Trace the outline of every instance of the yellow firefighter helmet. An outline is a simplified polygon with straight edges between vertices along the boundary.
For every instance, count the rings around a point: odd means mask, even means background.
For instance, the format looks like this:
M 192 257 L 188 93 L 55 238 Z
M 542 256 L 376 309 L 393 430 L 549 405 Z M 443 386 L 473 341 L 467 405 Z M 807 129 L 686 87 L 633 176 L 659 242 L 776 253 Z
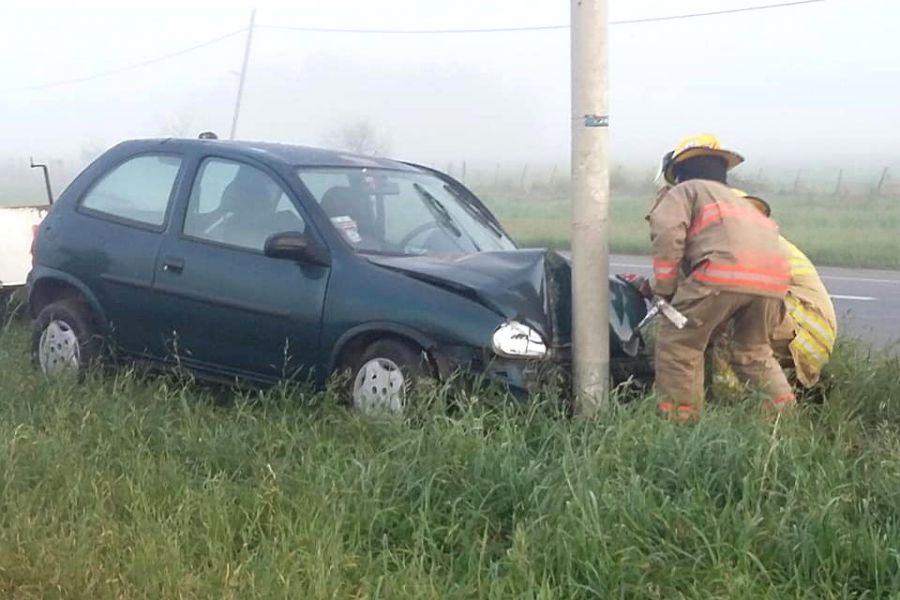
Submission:
M 737 195 L 748 200 L 761 212 L 767 217 L 771 217 L 771 206 L 765 200 L 760 197 L 752 195 L 738 188 L 732 188 L 732 191 Z
M 664 174 L 667 182 L 673 185 L 676 183 L 674 171 L 677 164 L 686 160 L 699 156 L 715 156 L 724 160 L 729 171 L 744 161 L 743 157 L 735 152 L 723 149 L 717 137 L 712 134 L 701 134 L 683 138 L 673 149 L 671 159 L 665 168 Z

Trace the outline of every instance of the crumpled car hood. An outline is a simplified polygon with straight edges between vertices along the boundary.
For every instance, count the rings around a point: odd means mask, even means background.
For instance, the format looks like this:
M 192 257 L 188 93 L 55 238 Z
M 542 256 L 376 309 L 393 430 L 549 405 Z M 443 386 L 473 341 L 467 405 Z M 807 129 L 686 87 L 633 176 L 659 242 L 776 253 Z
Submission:
M 470 298 L 508 319 L 518 320 L 536 329 L 555 347 L 565 347 L 571 343 L 571 267 L 569 258 L 555 251 L 540 248 L 501 252 L 484 252 L 449 258 L 418 256 L 395 257 L 391 256 L 365 255 L 370 262 L 402 273 Z M 610 331 L 614 350 L 630 338 L 634 327 L 643 316 L 646 309 L 644 301 L 631 287 L 615 278 L 610 278 Z
M 547 320 L 545 296 L 544 250 L 524 250 L 507 252 L 485 252 L 449 258 L 441 258 L 424 256 L 392 257 L 368 255 L 368 261 L 406 274 L 410 276 L 468 296 L 509 319 L 515 318 L 542 329 Z

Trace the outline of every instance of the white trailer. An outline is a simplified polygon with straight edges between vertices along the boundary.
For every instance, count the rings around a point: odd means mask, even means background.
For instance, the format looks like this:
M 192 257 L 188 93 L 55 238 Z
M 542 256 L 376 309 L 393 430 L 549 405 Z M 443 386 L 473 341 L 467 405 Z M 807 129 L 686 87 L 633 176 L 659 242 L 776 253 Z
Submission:
M 31 269 L 31 246 L 33 238 L 33 229 L 40 224 L 47 212 L 47 206 L 40 207 L 26 207 L 0 208 L 0 300 L 4 299 L 15 290 L 24 286 L 27 276 Z

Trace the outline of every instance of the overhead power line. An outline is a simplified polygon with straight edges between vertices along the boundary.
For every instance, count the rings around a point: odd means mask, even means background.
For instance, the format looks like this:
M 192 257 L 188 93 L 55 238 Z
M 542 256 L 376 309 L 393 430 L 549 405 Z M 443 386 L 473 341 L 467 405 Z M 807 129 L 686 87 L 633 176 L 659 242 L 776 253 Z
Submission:
M 270 29 L 307 32 L 312 33 L 365 34 L 455 34 L 523 32 L 568 29 L 569 25 L 555 25 L 487 28 L 465 29 L 364 29 L 342 28 L 302 27 L 274 25 L 267 25 L 263 24 L 256 27 Z
M 363 29 L 341 28 L 303 27 L 262 24 L 254 26 L 260 28 L 318 33 L 357 34 L 458 34 L 503 33 L 555 30 L 569 30 L 569 25 L 565 24 L 532 26 L 462 29 Z M 223 35 L 171 53 L 111 70 L 80 77 L 22 87 L 0 88 L 0 92 L 20 92 L 41 90 L 108 77 L 179 57 L 217 43 L 246 32 L 248 28 L 242 28 Z M 827 0 L 795 0 L 795 1 L 722 10 L 656 17 L 611 21 L 609 25 L 624 25 L 665 21 L 775 9 L 825 2 Z
M 826 0 L 796 0 L 796 1 L 764 5 L 751 6 L 713 11 L 658 17 L 654 17 L 616 21 L 610 21 L 610 25 L 633 24 L 673 20 L 740 13 L 782 8 L 823 2 Z
M 455 29 L 371 29 L 310 27 L 262 24 L 256 26 L 261 28 L 318 33 L 371 34 L 411 34 L 415 35 L 432 34 L 467 34 L 490 33 L 508 33 L 553 30 L 568 30 L 570 26 L 565 24 L 513 27 Z M 797 0 L 790 2 L 751 6 L 729 9 L 676 15 L 609 21 L 609 25 L 622 25 L 666 21 L 765 10 L 790 7 L 823 2 L 827 0 Z
M 71 84 L 83 82 L 106 77 L 132 70 L 142 68 L 157 63 L 172 59 L 217 43 L 233 37 L 246 31 L 246 27 L 232 32 L 165 55 L 98 73 L 81 77 L 22 87 L 0 89 L 0 91 L 8 92 L 41 90 Z

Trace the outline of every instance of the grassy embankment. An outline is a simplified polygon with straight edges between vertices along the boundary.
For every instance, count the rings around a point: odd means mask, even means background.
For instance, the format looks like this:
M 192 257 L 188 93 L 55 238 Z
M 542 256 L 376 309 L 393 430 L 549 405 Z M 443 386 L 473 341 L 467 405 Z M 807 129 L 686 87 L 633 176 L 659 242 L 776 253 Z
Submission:
M 897 597 L 900 592 L 900 388 L 898 359 L 863 357 L 844 347 L 835 365 L 836 385 L 827 402 L 774 424 L 759 417 L 751 401 L 711 408 L 698 426 L 679 427 L 658 420 L 647 400 L 630 403 L 598 423 L 573 422 L 557 416 L 552 398 L 542 398 L 530 409 L 498 408 L 489 394 L 469 400 L 459 414 L 447 417 L 438 392 L 408 420 L 364 418 L 338 407 L 331 396 L 283 388 L 238 398 L 233 406 L 217 406 L 202 389 L 163 377 L 141 377 L 129 372 L 95 374 L 82 384 L 48 384 L 35 375 L 26 360 L 27 332 L 19 323 L 0 334 L 0 474 L 0 598 L 607 598 Z
M 887 197 L 866 199 L 819 196 L 770 194 L 767 198 L 773 206 L 773 215 L 785 236 L 806 252 L 814 262 L 822 265 L 900 269 L 900 199 Z M 525 194 L 487 188 L 479 191 L 513 236 L 525 246 L 568 247 L 570 236 L 570 205 L 565 191 L 543 190 Z M 652 200 L 652 194 L 642 195 L 613 191 L 611 208 L 611 250 L 618 253 L 645 254 L 649 252 L 648 228 L 644 217 Z

